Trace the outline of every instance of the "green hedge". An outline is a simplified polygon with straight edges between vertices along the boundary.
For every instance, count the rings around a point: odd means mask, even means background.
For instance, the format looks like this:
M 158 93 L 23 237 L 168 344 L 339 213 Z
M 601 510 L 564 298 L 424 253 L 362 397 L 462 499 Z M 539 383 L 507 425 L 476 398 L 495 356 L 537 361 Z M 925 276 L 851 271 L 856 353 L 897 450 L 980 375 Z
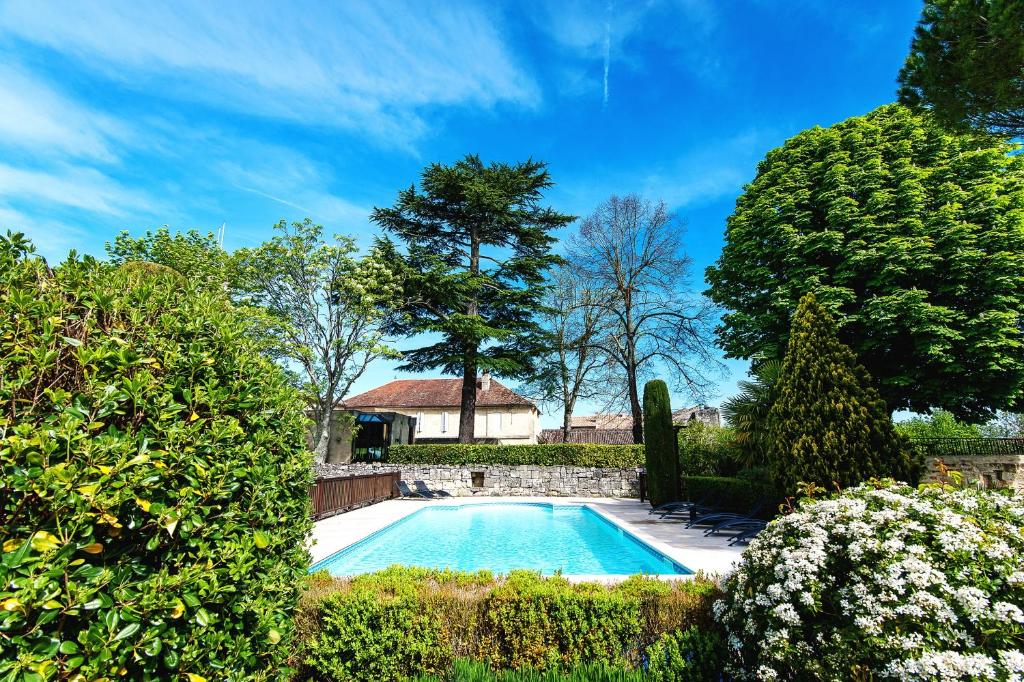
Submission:
M 777 502 L 781 502 L 783 497 L 772 483 L 750 480 L 742 478 L 703 476 L 684 476 L 682 479 L 685 499 L 700 500 L 708 496 L 709 503 L 726 511 L 745 513 L 755 504 L 762 499 L 771 500 L 761 515 L 774 515 L 777 511 Z
M 306 680 L 400 680 L 423 674 L 444 675 L 458 658 L 485 662 L 493 669 L 571 669 L 585 663 L 636 669 L 644 659 L 647 651 L 665 633 L 692 626 L 715 630 L 710 606 L 720 593 L 715 583 L 700 577 L 672 584 L 636 576 L 619 585 L 571 584 L 559 577 L 543 578 L 531 572 L 515 572 L 497 581 L 487 572 L 468 574 L 396 566 L 381 572 L 348 579 L 333 579 L 325 574 L 312 575 L 297 618 L 301 644 L 295 662 Z
M 569 443 L 550 444 L 496 445 L 470 444 L 445 444 L 395 445 L 390 448 L 387 462 L 401 464 L 425 464 L 456 465 L 479 464 L 598 467 L 607 468 L 625 468 L 638 467 L 644 464 L 643 445 L 608 445 Z
M 0 603 L 0 680 L 90 680 L 283 679 L 300 582 L 309 560 L 303 545 L 309 530 L 310 457 L 305 445 L 303 402 L 281 371 L 263 357 L 247 338 L 248 320 L 219 296 L 193 293 L 174 272 L 146 267 L 115 269 L 91 259 L 69 260 L 53 270 L 0 238 Z
M 440 676 L 429 675 L 415 678 L 415 682 L 651 682 L 645 671 L 611 667 L 599 664 L 586 664 L 567 670 L 554 670 L 542 671 L 534 669 L 496 671 L 484 663 L 465 659 L 456 661 L 451 671 Z

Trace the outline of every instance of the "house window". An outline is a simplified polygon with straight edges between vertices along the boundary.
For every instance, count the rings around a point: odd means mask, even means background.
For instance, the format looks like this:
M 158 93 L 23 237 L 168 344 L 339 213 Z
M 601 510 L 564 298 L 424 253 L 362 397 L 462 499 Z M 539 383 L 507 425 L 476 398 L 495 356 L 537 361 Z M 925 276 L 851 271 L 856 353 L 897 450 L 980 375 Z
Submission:
M 418 433 L 422 431 L 423 413 L 419 411 L 416 418 L 416 432 Z
M 448 429 L 448 412 L 442 412 L 441 425 L 441 432 L 446 433 Z

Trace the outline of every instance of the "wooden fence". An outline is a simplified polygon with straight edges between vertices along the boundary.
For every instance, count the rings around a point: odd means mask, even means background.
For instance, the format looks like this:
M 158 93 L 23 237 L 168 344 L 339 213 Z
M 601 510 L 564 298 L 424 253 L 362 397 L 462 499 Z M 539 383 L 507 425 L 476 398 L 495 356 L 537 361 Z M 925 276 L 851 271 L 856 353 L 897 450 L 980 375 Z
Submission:
M 313 520 L 317 520 L 359 507 L 396 497 L 397 485 L 400 479 L 400 471 L 384 472 L 385 473 L 320 478 L 310 488 Z

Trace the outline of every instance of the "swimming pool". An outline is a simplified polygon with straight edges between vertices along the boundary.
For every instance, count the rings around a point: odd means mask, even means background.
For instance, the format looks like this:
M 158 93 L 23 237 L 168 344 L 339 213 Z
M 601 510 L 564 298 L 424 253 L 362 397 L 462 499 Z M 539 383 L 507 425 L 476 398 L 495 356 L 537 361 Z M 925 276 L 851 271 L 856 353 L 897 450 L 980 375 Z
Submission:
M 690 570 L 667 557 L 586 506 L 543 503 L 482 503 L 424 507 L 315 564 L 309 571 L 325 569 L 335 576 L 348 576 L 379 570 L 394 564 L 472 571 L 485 569 L 505 574 L 514 569 L 530 569 L 548 575 L 558 572 L 567 575 L 691 574 Z

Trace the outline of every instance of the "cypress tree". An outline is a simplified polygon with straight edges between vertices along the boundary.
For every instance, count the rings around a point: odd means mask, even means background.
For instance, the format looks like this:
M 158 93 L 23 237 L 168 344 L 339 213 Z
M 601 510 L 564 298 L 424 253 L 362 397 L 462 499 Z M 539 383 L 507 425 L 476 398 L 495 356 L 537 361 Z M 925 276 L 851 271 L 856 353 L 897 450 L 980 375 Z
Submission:
M 853 351 L 838 339 L 836 322 L 809 292 L 801 300 L 793 319 L 786 353 L 776 390 L 776 398 L 768 417 L 768 457 L 776 480 L 785 492 L 793 493 L 798 482 L 813 482 L 826 487 L 838 484 L 843 487 L 853 486 L 872 477 L 891 477 L 906 481 L 916 480 L 917 468 L 908 441 L 896 432 L 886 405 L 864 367 L 858 363 Z
M 653 380 L 646 383 L 643 398 L 643 420 L 645 455 L 648 486 L 648 496 L 653 507 L 679 498 L 680 475 L 668 388 L 663 380 Z

